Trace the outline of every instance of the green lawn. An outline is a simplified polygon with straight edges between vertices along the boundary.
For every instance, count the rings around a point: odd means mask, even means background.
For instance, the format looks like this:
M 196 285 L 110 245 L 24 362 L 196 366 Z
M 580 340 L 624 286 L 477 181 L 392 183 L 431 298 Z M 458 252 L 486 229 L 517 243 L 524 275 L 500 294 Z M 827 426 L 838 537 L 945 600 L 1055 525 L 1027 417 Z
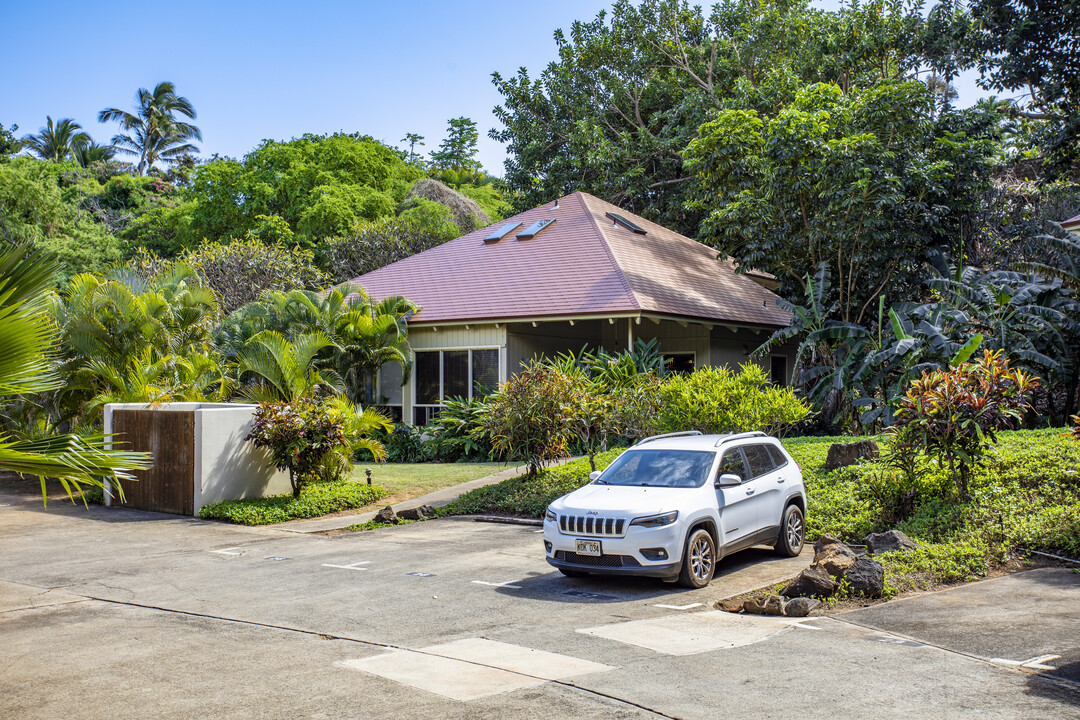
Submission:
M 451 486 L 485 477 L 514 466 L 502 463 L 387 463 L 383 464 L 371 463 L 359 463 L 354 466 L 352 480 L 366 483 L 365 469 L 370 467 L 372 471 L 372 483 L 381 486 L 391 493 L 388 503 L 398 502 Z

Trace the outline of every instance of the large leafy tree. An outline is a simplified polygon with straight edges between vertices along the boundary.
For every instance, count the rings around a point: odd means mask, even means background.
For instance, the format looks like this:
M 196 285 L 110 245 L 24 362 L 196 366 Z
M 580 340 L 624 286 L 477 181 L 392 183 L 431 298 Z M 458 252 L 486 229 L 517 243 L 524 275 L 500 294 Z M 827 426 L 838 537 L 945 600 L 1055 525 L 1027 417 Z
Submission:
M 833 14 L 811 9 L 807 0 L 732 0 L 704 10 L 680 0 L 646 0 L 638 4 L 622 0 L 590 22 L 574 22 L 569 31 L 554 34 L 559 57 L 533 79 L 525 69 L 508 78 L 495 73 L 492 80 L 504 99 L 494 113 L 503 126 L 489 134 L 509 146 L 504 179 L 514 194 L 515 209 L 524 210 L 574 190 L 588 191 L 691 236 L 696 234 L 702 211 L 686 207 L 697 178 L 685 169 L 681 152 L 715 111 L 724 107 L 774 114 L 806 83 L 833 82 L 845 89 L 881 80 L 910 77 L 921 61 L 919 51 L 924 25 L 921 15 L 900 3 L 872 2 L 848 6 Z
M 190 141 L 202 141 L 201 129 L 184 119 L 196 120 L 196 111 L 188 99 L 177 94 L 173 83 L 166 81 L 158 84 L 152 91 L 142 87 L 137 91 L 135 113 L 115 108 L 106 108 L 98 114 L 99 122 L 118 122 L 121 130 L 112 140 L 122 153 L 138 156 L 137 169 L 139 174 L 146 174 L 157 162 L 172 163 L 184 156 L 197 152 L 198 148 Z
M 47 294 L 54 282 L 58 264 L 39 251 L 17 245 L 0 252 L 0 401 L 8 402 L 21 397 L 56 391 L 63 383 L 55 367 L 57 339 L 56 329 L 47 309 Z M 0 432 L 0 468 L 40 477 L 44 497 L 46 478 L 57 478 L 72 497 L 87 487 L 104 487 L 104 480 L 131 479 L 130 471 L 147 468 L 149 457 L 144 453 L 133 453 L 106 449 L 111 439 L 101 435 L 46 432 L 21 439 Z
M 43 159 L 55 162 L 62 162 L 75 154 L 77 150 L 91 143 L 89 135 L 82 131 L 82 126 L 70 118 L 62 118 L 54 123 L 52 117 L 47 115 L 47 124 L 36 134 L 28 134 L 22 138 L 22 144 L 30 149 Z
M 975 111 L 964 115 L 950 114 L 934 123 L 930 94 L 923 82 L 880 82 L 866 89 L 843 89 L 835 84 L 814 84 L 799 91 L 793 101 L 773 116 L 751 110 L 724 110 L 700 128 L 699 137 L 686 148 L 687 167 L 698 176 L 700 187 L 693 204 L 707 214 L 701 234 L 742 266 L 767 270 L 777 275 L 789 296 L 801 296 L 807 289 L 806 280 L 823 261 L 829 265 L 836 294 L 835 312 L 842 321 L 860 323 L 886 289 L 896 296 L 917 292 L 923 264 L 934 247 L 948 243 L 979 199 L 979 192 L 987 185 L 994 118 Z
M 972 0 L 970 12 L 974 22 L 969 39 L 978 56 L 982 87 L 1000 92 L 1021 91 L 1023 99 L 1016 107 L 1018 116 L 1038 122 L 1033 133 L 1044 154 L 1052 176 L 1068 171 L 1080 158 L 1080 44 L 1076 40 L 1080 19 L 1080 3 L 1075 0 Z

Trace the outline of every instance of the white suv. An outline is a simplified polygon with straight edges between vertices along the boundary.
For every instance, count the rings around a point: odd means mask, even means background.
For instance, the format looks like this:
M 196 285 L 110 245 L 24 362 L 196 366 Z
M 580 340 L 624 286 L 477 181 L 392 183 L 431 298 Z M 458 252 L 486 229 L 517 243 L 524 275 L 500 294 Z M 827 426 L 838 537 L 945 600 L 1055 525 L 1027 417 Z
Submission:
M 545 512 L 544 539 L 547 561 L 567 576 L 602 573 L 654 576 L 695 588 L 705 587 L 713 577 L 716 562 L 725 555 L 754 545 L 769 544 L 782 554 L 796 557 L 802 550 L 807 500 L 800 468 L 777 440 L 761 432 L 709 436 L 694 431 L 649 437 L 623 452 L 604 472 L 593 472 L 587 485 L 554 501 Z

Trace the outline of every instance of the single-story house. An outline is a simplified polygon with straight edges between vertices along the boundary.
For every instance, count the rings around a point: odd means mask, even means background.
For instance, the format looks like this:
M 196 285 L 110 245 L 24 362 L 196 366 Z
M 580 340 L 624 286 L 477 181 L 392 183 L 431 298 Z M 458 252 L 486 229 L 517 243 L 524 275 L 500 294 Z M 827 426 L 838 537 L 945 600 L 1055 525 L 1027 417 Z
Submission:
M 1080 214 L 1063 221 L 1059 224 L 1066 230 L 1073 233 L 1080 234 Z
M 588 349 L 617 353 L 632 347 L 637 339 L 655 338 L 670 368 L 679 372 L 705 365 L 736 365 L 747 362 L 751 352 L 791 319 L 777 303 L 774 278 L 764 273 L 737 274 L 733 263 L 708 247 L 586 193 L 576 192 L 354 279 L 376 300 L 391 294 L 404 295 L 422 308 L 409 321 L 409 340 L 416 357 L 410 380 L 402 386 L 400 365 L 387 365 L 380 374 L 378 391 L 394 416 L 414 424 L 424 424 L 437 414 L 446 397 L 471 397 L 493 389 L 533 356 Z M 789 348 L 758 360 L 777 382 L 789 382 L 793 356 Z

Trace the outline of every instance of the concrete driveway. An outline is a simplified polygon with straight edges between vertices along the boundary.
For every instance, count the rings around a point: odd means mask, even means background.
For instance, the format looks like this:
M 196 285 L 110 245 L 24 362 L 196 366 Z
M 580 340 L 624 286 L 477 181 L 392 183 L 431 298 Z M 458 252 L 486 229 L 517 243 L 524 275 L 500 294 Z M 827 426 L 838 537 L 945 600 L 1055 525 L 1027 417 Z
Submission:
M 0 494 L 0 718 L 216 718 L 535 717 L 818 718 L 1080 718 L 1080 688 L 1068 667 L 1080 646 L 1075 620 L 1080 576 L 1063 571 L 1039 571 L 837 616 L 800 621 L 734 616 L 708 609 L 711 601 L 797 572 L 810 558 L 779 560 L 755 549 L 721 563 L 720 576 L 708 589 L 691 592 L 648 579 L 566 579 L 543 562 L 538 529 L 450 519 L 343 536 L 304 535 L 270 528 L 246 528 L 135 511 L 41 506 L 39 497 Z M 995 598 L 981 611 L 972 611 L 988 591 Z

